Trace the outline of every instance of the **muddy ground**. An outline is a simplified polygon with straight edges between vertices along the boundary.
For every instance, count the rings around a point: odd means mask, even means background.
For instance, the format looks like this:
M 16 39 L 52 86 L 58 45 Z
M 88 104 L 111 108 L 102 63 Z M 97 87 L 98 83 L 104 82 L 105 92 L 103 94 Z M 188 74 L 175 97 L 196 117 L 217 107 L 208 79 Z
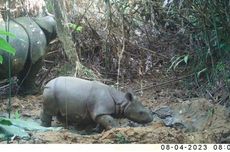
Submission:
M 154 117 L 154 121 L 148 124 L 142 125 L 132 122 L 126 119 L 119 119 L 117 120 L 121 127 L 99 133 L 91 131 L 77 130 L 72 127 L 58 131 L 38 132 L 30 132 L 31 140 L 15 139 L 10 142 L 13 143 L 47 143 L 45 144 L 54 143 L 146 143 L 150 144 L 163 143 L 229 143 L 230 136 L 229 110 L 222 106 L 217 104 L 213 104 L 210 100 L 203 98 L 190 98 L 186 97 L 189 92 L 182 89 L 166 89 L 167 87 L 158 89 L 154 88 L 143 91 L 143 95 L 140 98 L 143 104 L 151 109 Z M 12 98 L 12 113 L 18 112 L 22 119 L 32 119 L 38 122 L 40 121 L 39 117 L 42 106 L 42 98 L 41 94 L 33 96 L 31 95 L 23 97 L 17 96 Z M 7 104 L 7 99 L 1 99 L 0 112 L 6 112 Z M 55 126 L 63 126 L 56 121 L 52 124 Z M 6 141 L 2 141 L 1 143 L 6 143 Z M 169 117 L 165 117 L 168 115 L 172 115 Z

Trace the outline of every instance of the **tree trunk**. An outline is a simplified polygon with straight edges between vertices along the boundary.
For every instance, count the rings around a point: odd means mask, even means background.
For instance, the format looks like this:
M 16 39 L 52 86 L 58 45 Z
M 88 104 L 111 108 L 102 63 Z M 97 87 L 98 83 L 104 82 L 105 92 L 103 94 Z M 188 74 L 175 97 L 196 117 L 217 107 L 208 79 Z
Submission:
M 57 30 L 58 36 L 63 45 L 65 51 L 68 58 L 68 59 L 72 65 L 76 66 L 76 65 L 80 64 L 79 58 L 75 48 L 75 45 L 70 34 L 70 32 L 68 28 L 68 20 L 65 9 L 64 5 L 64 1 L 60 0 L 51 0 L 53 8 L 57 23 Z

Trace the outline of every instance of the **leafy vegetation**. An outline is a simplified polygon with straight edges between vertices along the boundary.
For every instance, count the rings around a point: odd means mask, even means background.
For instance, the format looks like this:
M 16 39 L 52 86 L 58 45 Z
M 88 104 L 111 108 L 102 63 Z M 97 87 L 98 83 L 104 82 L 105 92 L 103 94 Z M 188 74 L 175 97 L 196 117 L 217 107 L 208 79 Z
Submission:
M 75 25 L 77 24 L 70 23 L 68 24 L 69 28 L 70 28 L 75 31 L 78 32 L 82 32 L 83 27 L 81 26 Z
M 183 55 L 178 57 L 174 56 L 171 60 L 171 64 L 168 70 L 168 71 L 172 69 L 175 70 L 179 64 L 183 63 L 187 64 L 188 63 L 189 55 Z
M 225 61 L 229 60 L 230 46 L 230 39 L 228 35 L 229 31 L 230 21 L 230 7 L 228 1 L 208 0 L 201 0 L 197 1 L 191 0 L 185 1 L 179 0 L 181 1 L 173 1 L 165 6 L 165 8 L 167 11 L 167 20 L 172 21 L 167 23 L 171 26 L 174 26 L 174 30 L 177 30 L 178 34 L 183 34 L 185 39 L 184 42 L 188 42 L 188 44 L 185 44 L 185 50 L 189 50 L 189 54 L 193 59 L 193 71 L 199 73 L 204 72 L 204 71 L 208 74 L 207 76 L 212 79 L 215 79 L 216 74 L 215 71 L 218 71 L 219 66 L 217 66 L 219 62 L 224 63 L 221 67 L 229 67 L 229 63 L 225 62 Z
M 12 138 L 10 137 L 16 136 L 22 138 L 29 139 L 30 137 L 28 133 L 28 131 L 38 131 L 42 132 L 47 131 L 58 131 L 63 128 L 59 127 L 50 127 L 48 128 L 40 126 L 38 123 L 31 120 L 25 120 L 27 121 L 20 119 L 9 119 L 0 117 L 0 142 L 1 140 L 5 140 L 8 138 Z
M 0 51 L 4 51 L 7 52 L 12 55 L 15 55 L 16 50 L 14 50 L 16 49 L 12 47 L 6 40 L 1 37 L 0 38 Z M 16 36 L 11 33 L 3 31 L 5 30 L 0 30 L 0 35 L 8 36 L 14 38 L 16 38 L 14 37 Z M 1 54 L 0 56 L 0 61 L 1 65 L 3 61 L 3 58 Z

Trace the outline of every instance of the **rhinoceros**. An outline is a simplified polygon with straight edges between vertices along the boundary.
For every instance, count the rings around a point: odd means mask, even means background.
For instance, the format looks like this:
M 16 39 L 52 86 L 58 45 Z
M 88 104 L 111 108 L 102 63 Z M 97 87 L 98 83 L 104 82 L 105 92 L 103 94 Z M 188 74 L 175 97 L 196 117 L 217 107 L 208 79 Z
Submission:
M 43 107 L 40 118 L 42 123 L 40 124 L 47 127 L 51 126 L 52 117 L 55 116 L 65 118 L 70 122 L 77 124 L 85 125 L 94 123 L 99 125 L 105 129 L 110 129 L 117 126 L 114 117 L 124 117 L 136 122 L 141 123 L 148 123 L 152 121 L 152 115 L 150 111 L 141 104 L 133 94 L 129 92 L 125 93 L 119 91 L 114 88 L 100 82 L 96 81 L 91 81 L 78 78 L 74 77 L 62 76 L 54 79 L 48 82 L 45 87 L 43 93 Z
M 18 77 L 19 81 L 22 85 L 23 88 L 29 89 L 33 86 L 35 77 L 42 65 L 42 59 L 45 54 L 47 45 L 51 40 L 55 39 L 57 34 L 56 31 L 56 22 L 52 16 L 47 16 L 43 17 L 35 18 L 26 17 L 22 17 L 10 20 L 9 25 L 9 32 L 15 34 L 16 38 L 9 37 L 9 42 L 16 50 L 16 54 L 9 59 L 8 54 L 0 50 L 0 55 L 2 55 L 4 59 L 3 64 L 0 64 L 0 80 L 4 79 L 8 77 L 8 64 L 10 60 L 12 66 L 11 71 L 12 75 Z M 5 22 L 0 22 L 0 29 L 5 30 Z M 0 36 L 5 39 L 5 36 L 1 35 Z

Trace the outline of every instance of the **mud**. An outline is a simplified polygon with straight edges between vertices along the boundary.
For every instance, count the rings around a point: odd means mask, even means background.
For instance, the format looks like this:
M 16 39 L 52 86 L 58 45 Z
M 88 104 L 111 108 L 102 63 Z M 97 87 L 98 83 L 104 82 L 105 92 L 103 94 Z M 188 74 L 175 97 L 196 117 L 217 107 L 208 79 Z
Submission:
M 167 93 L 163 92 L 153 95 L 158 98 L 148 95 L 151 92 L 147 92 L 142 98 L 143 104 L 147 106 L 152 110 L 154 117 L 154 121 L 145 125 L 141 125 L 125 119 L 119 119 L 117 120 L 120 125 L 120 128 L 114 128 L 108 131 L 97 132 L 83 128 L 80 129 L 69 126 L 68 129 L 63 129 L 57 132 L 52 131 L 46 132 L 30 132 L 31 138 L 30 140 L 16 139 L 18 140 L 12 140 L 11 143 L 37 143 L 35 144 L 44 143 L 118 143 L 120 144 L 125 143 L 146 143 L 150 144 L 163 143 L 229 143 L 230 128 L 229 115 L 229 110 L 222 106 L 217 104 L 212 104 L 209 100 L 202 98 L 193 98 L 186 100 L 170 96 L 166 96 Z M 16 97 L 12 97 L 12 115 L 17 112 L 22 119 L 31 118 L 35 121 L 39 122 L 40 121 L 39 117 L 42 104 L 42 98 L 41 94 L 36 96 Z M 7 103 L 8 99 L 3 99 L 0 106 L 1 115 L 6 115 Z M 174 120 L 165 124 L 164 116 L 169 116 Z M 55 120 L 54 120 L 53 126 L 63 126 Z M 158 111 L 163 107 L 167 107 L 168 110 Z M 1 143 L 6 143 L 6 141 L 2 141 Z M 177 127 L 182 126 L 184 127 Z

